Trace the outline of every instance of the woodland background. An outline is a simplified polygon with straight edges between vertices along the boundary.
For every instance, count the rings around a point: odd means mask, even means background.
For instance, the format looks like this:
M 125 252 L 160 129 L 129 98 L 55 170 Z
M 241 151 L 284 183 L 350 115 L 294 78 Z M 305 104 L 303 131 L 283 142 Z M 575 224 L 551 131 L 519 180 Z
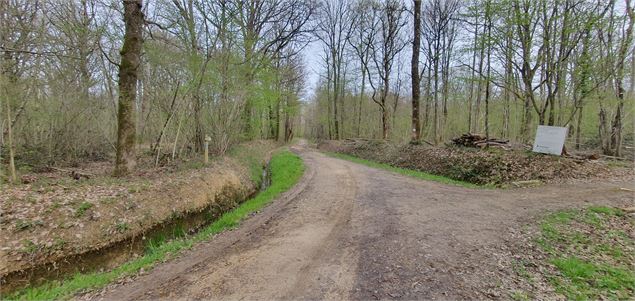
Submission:
M 0 100 L 0 161 L 9 166 L 13 156 L 19 168 L 74 164 L 88 160 L 111 160 L 117 149 L 118 103 L 121 97 L 118 83 L 125 29 L 124 5 L 132 2 L 142 8 L 142 46 L 133 106 L 134 144 L 137 154 L 156 158 L 156 162 L 199 154 L 208 135 L 212 153 L 221 155 L 238 142 L 256 139 L 288 140 L 300 136 L 322 139 L 360 137 L 440 144 L 461 133 L 475 132 L 523 143 L 531 142 L 538 123 L 569 127 L 569 148 L 600 149 L 605 155 L 620 156 L 633 147 L 635 64 L 633 56 L 633 7 L 629 0 L 427 0 L 423 1 L 375 0 L 331 0 L 309 1 L 285 0 L 123 0 L 4 0 L 0 2 Z M 316 90 L 307 92 L 306 81 L 311 69 L 320 72 Z M 321 56 L 322 66 L 305 66 L 305 55 Z
M 421 130 L 419 137 L 433 144 L 439 144 L 466 132 L 479 133 L 525 143 L 532 142 L 537 124 L 569 127 L 569 149 L 599 149 L 607 155 L 621 155 L 625 146 L 631 150 L 633 145 L 633 112 L 635 62 L 633 58 L 633 7 L 629 1 L 555 0 L 473 0 L 469 1 L 445 0 L 416 1 L 412 2 L 387 1 L 327 2 L 322 7 L 322 21 L 316 29 L 318 38 L 322 43 L 324 66 L 319 87 L 313 101 L 307 109 L 307 130 L 311 136 L 329 139 L 338 139 L 351 137 L 384 138 L 402 142 L 416 139 L 412 134 L 417 127 Z M 411 102 L 417 90 L 421 108 L 417 114 L 419 126 L 415 126 Z M 420 45 L 417 58 L 412 50 L 416 37 Z M 414 13 L 418 1 L 420 16 Z M 418 19 L 421 25 L 417 28 L 413 19 Z
M 202 151 L 205 136 L 211 137 L 210 152 L 221 154 L 236 143 L 257 138 L 289 139 L 291 134 L 291 119 L 298 114 L 298 101 L 304 73 L 299 52 L 308 40 L 307 25 L 315 7 L 314 3 L 299 1 L 164 1 L 143 3 L 143 46 L 135 99 L 136 148 L 142 153 L 175 158 Z M 0 4 L 0 43 L 2 74 L 2 108 L 1 131 L 2 159 L 8 162 L 9 138 L 9 124 L 11 126 L 17 165 L 30 166 L 52 165 L 110 158 L 117 148 L 118 73 L 124 36 L 123 1 L 93 0 L 2 0 Z

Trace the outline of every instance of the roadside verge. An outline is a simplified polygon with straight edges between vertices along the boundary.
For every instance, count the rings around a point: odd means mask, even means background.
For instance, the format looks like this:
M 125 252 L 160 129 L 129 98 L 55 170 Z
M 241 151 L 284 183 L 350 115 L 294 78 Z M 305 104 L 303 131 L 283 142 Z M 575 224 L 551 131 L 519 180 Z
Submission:
M 271 185 L 253 198 L 246 201 L 234 209 L 222 215 L 216 221 L 194 234 L 166 241 L 153 241 L 148 244 L 143 255 L 111 270 L 104 272 L 95 272 L 84 274 L 78 274 L 68 279 L 61 281 L 51 281 L 39 286 L 27 288 L 5 297 L 9 299 L 24 299 L 28 300 L 41 299 L 63 299 L 85 290 L 103 287 L 121 277 L 132 275 L 142 270 L 146 270 L 158 263 L 173 258 L 185 250 L 190 248 L 195 244 L 210 239 L 215 235 L 227 229 L 235 228 L 238 224 L 250 214 L 257 211 L 269 203 L 285 191 L 291 188 L 301 178 L 304 171 L 303 161 L 296 155 L 286 150 L 275 153 L 270 160 Z

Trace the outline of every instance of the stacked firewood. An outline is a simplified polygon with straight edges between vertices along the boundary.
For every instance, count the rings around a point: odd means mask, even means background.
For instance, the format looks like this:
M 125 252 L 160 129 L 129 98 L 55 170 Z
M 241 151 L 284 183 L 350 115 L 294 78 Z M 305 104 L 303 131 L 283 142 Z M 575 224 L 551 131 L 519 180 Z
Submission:
M 501 148 L 510 149 L 509 140 L 506 140 L 494 138 L 487 138 L 485 135 L 479 134 L 468 133 L 452 139 L 452 143 L 455 145 L 467 147 L 478 147 L 482 148 L 489 147 L 496 147 Z

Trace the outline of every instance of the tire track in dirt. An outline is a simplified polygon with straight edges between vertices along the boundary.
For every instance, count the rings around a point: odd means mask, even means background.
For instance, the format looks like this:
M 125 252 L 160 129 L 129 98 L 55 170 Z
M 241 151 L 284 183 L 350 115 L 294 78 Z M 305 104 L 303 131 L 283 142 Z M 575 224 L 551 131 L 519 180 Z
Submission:
M 275 213 L 271 218 L 254 227 L 251 218 L 239 229 L 255 228 L 241 234 L 245 236 L 223 248 L 215 248 L 220 254 L 201 260 L 193 255 L 184 255 L 176 271 L 159 267 L 130 284 L 118 287 L 111 287 L 103 297 L 107 299 L 144 299 L 188 297 L 193 298 L 208 298 L 239 299 L 281 298 L 294 299 L 308 294 L 316 298 L 327 296 L 340 296 L 349 291 L 352 285 L 356 261 L 348 229 L 357 187 L 349 167 L 335 162 L 314 162 L 317 154 L 304 157 L 308 170 L 319 177 L 309 176 L 311 180 L 302 180 L 307 186 L 284 206 L 279 206 L 278 201 L 262 211 L 264 215 Z M 230 231 L 219 236 L 237 236 L 239 231 Z M 194 252 L 202 256 L 206 250 L 198 248 Z M 217 243 L 218 237 L 205 245 Z
M 548 210 L 597 204 L 616 205 L 633 204 L 633 194 L 618 189 L 626 183 L 598 183 L 594 185 L 543 186 L 538 188 L 505 190 L 476 190 L 419 180 L 329 157 L 298 145 L 294 148 L 303 158 L 308 169 L 300 184 L 264 210 L 246 221 L 237 230 L 224 232 L 208 242 L 201 244 L 174 261 L 166 263 L 124 285 L 112 286 L 96 295 L 84 296 L 89 298 L 122 299 L 192 298 L 197 299 L 249 300 L 296 299 L 491 299 L 501 295 L 497 292 L 498 280 L 505 275 L 496 255 L 506 252 L 504 243 L 509 232 Z

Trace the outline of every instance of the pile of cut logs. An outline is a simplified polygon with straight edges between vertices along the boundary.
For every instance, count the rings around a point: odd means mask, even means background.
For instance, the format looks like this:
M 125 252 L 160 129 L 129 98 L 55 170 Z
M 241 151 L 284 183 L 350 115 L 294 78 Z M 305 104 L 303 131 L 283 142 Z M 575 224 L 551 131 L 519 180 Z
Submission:
M 452 143 L 455 145 L 469 147 L 478 147 L 482 148 L 489 147 L 496 147 L 506 149 L 510 149 L 509 140 L 505 140 L 494 138 L 487 138 L 485 135 L 479 134 L 468 133 L 452 139 Z

